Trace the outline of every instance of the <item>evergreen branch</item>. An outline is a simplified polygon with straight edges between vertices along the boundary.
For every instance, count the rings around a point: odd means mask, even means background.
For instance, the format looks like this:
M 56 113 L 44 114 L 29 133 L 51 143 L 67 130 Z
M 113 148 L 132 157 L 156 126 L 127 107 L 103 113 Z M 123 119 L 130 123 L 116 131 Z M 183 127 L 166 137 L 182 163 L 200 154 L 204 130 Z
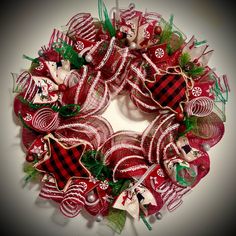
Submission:
M 194 66 L 189 72 L 188 70 L 188 75 L 192 77 L 196 77 L 201 76 L 204 72 L 204 67 Z
M 130 185 L 130 183 L 131 181 L 127 179 L 119 179 L 118 181 L 114 183 L 115 182 L 109 182 L 110 187 L 111 185 L 112 190 L 112 194 L 113 196 L 117 196 L 122 192 L 127 189 Z
M 81 160 L 84 165 L 92 174 L 94 176 L 98 179 L 103 181 L 108 178 L 111 178 L 112 176 L 112 172 L 108 167 L 104 165 L 101 157 L 101 153 L 97 151 L 93 150 L 91 150 L 86 152 L 85 152 L 81 159 Z
M 165 21 L 165 25 L 160 36 L 160 41 L 158 42 L 163 43 L 168 43 L 170 40 L 172 36 L 172 27 L 170 23 L 166 22 Z
M 182 54 L 179 59 L 179 65 L 182 67 L 180 68 L 184 68 L 185 65 L 190 62 L 191 58 L 189 54 L 189 53 L 186 52 Z
M 34 164 L 38 163 L 36 162 L 38 161 L 34 161 L 33 164 L 28 164 L 28 163 L 25 165 L 23 170 L 26 174 L 26 176 L 24 178 L 24 187 L 26 186 L 28 182 L 33 181 L 35 181 L 39 176 L 40 172 L 39 172 L 35 169 Z

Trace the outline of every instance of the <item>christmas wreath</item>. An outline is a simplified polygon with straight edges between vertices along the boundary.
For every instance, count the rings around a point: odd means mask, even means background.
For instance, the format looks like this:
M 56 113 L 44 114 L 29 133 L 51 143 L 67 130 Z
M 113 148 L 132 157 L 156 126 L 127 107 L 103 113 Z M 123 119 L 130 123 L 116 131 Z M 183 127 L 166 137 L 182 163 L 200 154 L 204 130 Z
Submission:
M 182 202 L 182 197 L 197 185 L 210 169 L 209 149 L 220 141 L 224 133 L 225 114 L 224 109 L 227 101 L 229 89 L 226 76 L 218 77 L 214 70 L 207 65 L 213 51 L 208 49 L 205 41 L 199 42 L 193 37 L 187 42 L 185 35 L 173 23 L 173 15 L 167 22 L 158 13 L 137 11 L 133 3 L 126 9 L 115 8 L 109 15 L 104 3 L 98 0 L 99 19 L 94 18 L 88 13 L 80 13 L 72 17 L 62 31 L 54 29 L 49 43 L 40 49 L 36 58 L 24 57 L 32 61 L 29 69 L 18 75 L 14 74 L 14 90 L 17 94 L 14 100 L 14 112 L 22 125 L 22 142 L 26 151 L 26 161 L 24 169 L 27 174 L 24 181 L 39 180 L 41 188 L 39 196 L 57 202 L 62 213 L 68 217 L 76 217 L 83 209 L 93 216 L 96 221 L 106 220 L 107 224 L 119 233 L 123 230 L 127 214 L 136 219 L 141 218 L 149 229 L 151 228 L 146 216 L 154 215 L 160 220 L 163 210 L 174 211 Z M 114 132 L 108 121 L 101 116 L 113 98 L 120 94 L 126 94 L 140 111 L 155 114 L 155 118 L 142 133 L 127 131 Z

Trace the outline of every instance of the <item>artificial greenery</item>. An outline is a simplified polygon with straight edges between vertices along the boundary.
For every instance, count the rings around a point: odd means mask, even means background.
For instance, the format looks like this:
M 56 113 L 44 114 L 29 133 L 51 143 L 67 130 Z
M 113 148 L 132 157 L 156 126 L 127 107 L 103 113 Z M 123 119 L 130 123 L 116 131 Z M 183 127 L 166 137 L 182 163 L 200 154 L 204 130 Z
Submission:
M 202 67 L 194 65 L 192 69 L 187 72 L 188 75 L 192 77 L 196 77 L 201 76 L 204 72 L 204 67 Z
M 179 133 L 177 139 L 182 136 L 183 136 L 192 130 L 196 129 L 197 125 L 197 117 L 195 116 L 185 116 L 185 119 L 183 121 L 183 125 L 185 126 L 185 130 L 183 132 Z
M 71 61 L 70 62 L 76 69 L 80 69 L 86 62 L 84 58 L 78 55 L 78 53 L 74 50 L 72 46 L 68 44 L 64 41 L 60 40 L 62 41 L 53 43 L 53 49 L 63 57 L 63 59 L 67 60 Z
M 91 172 L 93 176 L 99 180 L 101 180 L 103 181 L 109 178 L 111 178 L 112 174 L 112 172 L 107 166 L 103 164 L 102 158 L 101 158 L 102 156 L 100 152 L 94 150 L 90 150 L 86 152 L 85 152 L 82 157 L 81 160 L 84 166 Z
M 183 68 L 187 65 L 186 64 L 190 62 L 191 58 L 192 57 L 188 54 L 190 53 L 185 52 L 184 54 L 183 52 L 179 59 L 179 66 L 180 64 L 181 68 Z
M 100 21 L 102 22 L 104 30 L 107 30 L 109 33 L 111 37 L 115 36 L 116 32 L 114 26 L 112 24 L 111 20 L 110 20 L 108 12 L 106 7 L 103 1 L 104 0 L 98 0 L 98 9 Z
M 92 174 L 95 178 L 102 181 L 106 180 L 110 180 L 108 182 L 112 190 L 112 194 L 113 196 L 117 196 L 122 192 L 129 187 L 131 181 L 126 179 L 119 179 L 118 181 L 114 182 L 112 180 L 112 171 L 108 166 L 104 165 L 103 161 L 103 157 L 101 153 L 95 150 L 90 150 L 86 152 L 82 156 L 81 160 L 83 164 Z
M 184 54 L 183 52 L 179 59 L 179 64 L 180 66 L 188 76 L 192 77 L 196 77 L 201 76 L 204 72 L 204 67 L 199 66 L 191 62 L 191 55 L 190 57 L 189 53 L 185 52 Z
M 181 33 L 177 31 L 173 31 L 173 20 L 174 16 L 172 15 L 171 14 L 169 21 L 169 22 L 164 21 L 164 19 L 163 18 L 161 23 L 165 26 L 163 26 L 162 32 L 159 38 L 159 43 L 161 44 L 166 43 L 167 45 L 166 49 L 168 54 L 170 55 L 174 53 L 183 43 L 184 41 Z M 171 42 L 174 36 L 178 37 L 178 43 L 176 43 L 175 47 Z
M 130 186 L 131 181 L 128 179 L 120 179 L 116 182 L 110 181 L 109 184 L 111 186 L 112 190 L 112 194 L 113 196 L 117 196 L 126 189 Z
M 106 218 L 107 222 L 106 222 L 109 227 L 113 229 L 116 233 L 120 234 L 122 231 L 125 225 L 126 219 L 126 211 L 113 208 L 111 208 L 110 207 L 108 216 Z
M 173 15 L 171 15 L 170 20 L 170 22 L 165 22 L 163 19 L 162 22 L 164 22 L 164 26 L 162 30 L 162 32 L 160 36 L 159 42 L 160 44 L 165 43 L 166 43 L 170 42 L 172 35 L 172 25 L 171 23 L 173 19 Z
M 50 107 L 54 112 L 58 112 L 61 116 L 66 117 L 70 117 L 74 116 L 78 114 L 80 110 L 80 106 L 76 104 L 68 104 L 64 106 L 60 107 L 49 104 L 36 104 L 32 102 L 30 102 L 25 99 L 21 96 L 19 96 L 18 99 L 24 104 L 28 106 L 32 109 L 37 110 L 44 107 Z
M 24 166 L 23 170 L 26 174 L 25 178 L 24 179 L 24 185 L 25 187 L 28 182 L 37 180 L 39 177 L 40 176 L 38 171 L 36 170 L 34 166 L 37 162 L 37 160 L 36 160 L 32 163 L 26 163 Z

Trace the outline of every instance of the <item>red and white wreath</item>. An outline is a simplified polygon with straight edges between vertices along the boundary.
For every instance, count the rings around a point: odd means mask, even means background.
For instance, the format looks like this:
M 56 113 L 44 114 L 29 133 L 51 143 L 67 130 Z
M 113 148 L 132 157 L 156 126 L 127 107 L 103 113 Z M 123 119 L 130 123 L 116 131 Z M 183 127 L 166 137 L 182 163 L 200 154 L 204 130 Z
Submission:
M 213 51 L 208 49 L 205 41 L 199 42 L 193 37 L 187 42 L 185 36 L 173 23 L 173 15 L 168 22 L 162 18 L 161 14 L 137 11 L 133 3 L 126 9 L 117 9 L 110 18 L 104 3 L 99 0 L 99 20 L 94 19 L 89 13 L 79 13 L 71 18 L 63 31 L 54 29 L 48 45 L 43 46 L 39 51 L 38 56 L 32 60 L 30 68 L 17 76 L 14 90 L 17 94 L 14 101 L 14 111 L 22 125 L 22 141 L 26 151 L 26 181 L 37 179 L 41 184 L 40 197 L 56 201 L 62 213 L 68 217 L 74 217 L 84 210 L 93 216 L 96 221 L 106 220 L 108 225 L 120 234 L 124 226 L 127 213 L 136 219 L 141 218 L 150 230 L 151 228 L 146 216 L 153 215 L 160 219 L 162 210 L 174 211 L 182 202 L 182 197 L 197 185 L 200 180 L 209 172 L 210 166 L 209 149 L 220 141 L 224 133 L 225 112 L 224 107 L 227 101 L 229 88 L 226 75 L 220 77 L 207 65 Z M 155 118 L 142 133 L 127 131 L 114 132 L 110 124 L 102 115 L 111 102 L 118 94 L 127 94 L 139 111 L 155 114 Z

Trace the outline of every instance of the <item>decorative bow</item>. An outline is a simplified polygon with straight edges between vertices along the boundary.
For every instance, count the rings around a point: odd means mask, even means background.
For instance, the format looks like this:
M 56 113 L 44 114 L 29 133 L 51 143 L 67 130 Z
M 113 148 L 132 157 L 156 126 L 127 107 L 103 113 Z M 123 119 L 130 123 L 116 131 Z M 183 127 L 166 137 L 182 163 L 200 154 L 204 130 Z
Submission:
M 127 211 L 133 218 L 138 219 L 140 214 L 140 209 L 145 213 L 143 214 L 147 214 L 147 209 L 146 211 L 145 205 L 151 204 L 155 206 L 156 206 L 156 201 L 154 197 L 150 191 L 146 188 L 145 187 L 140 185 L 139 187 L 133 188 L 132 187 L 124 191 L 119 195 L 114 204 L 113 207 L 118 209 Z

